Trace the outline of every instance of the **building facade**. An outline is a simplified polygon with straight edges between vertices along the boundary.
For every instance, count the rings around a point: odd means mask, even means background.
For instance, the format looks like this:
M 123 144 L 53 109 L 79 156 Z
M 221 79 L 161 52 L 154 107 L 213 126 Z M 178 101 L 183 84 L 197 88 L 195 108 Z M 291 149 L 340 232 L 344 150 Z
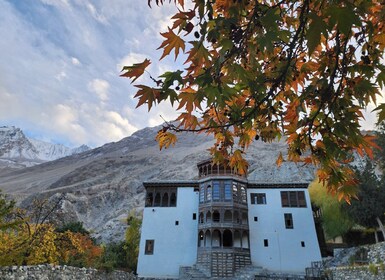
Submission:
M 230 168 L 214 165 L 209 161 L 198 163 L 199 179 L 191 181 L 163 181 L 145 182 L 146 200 L 143 219 L 137 273 L 142 277 L 153 277 L 178 278 L 180 266 L 197 266 L 209 276 L 225 278 L 233 276 L 235 271 L 240 271 L 245 266 L 254 265 L 274 272 L 297 273 L 304 273 L 306 267 L 310 267 L 312 261 L 320 261 L 321 257 L 306 183 L 288 184 L 264 184 L 248 181 L 246 177 L 235 173 Z

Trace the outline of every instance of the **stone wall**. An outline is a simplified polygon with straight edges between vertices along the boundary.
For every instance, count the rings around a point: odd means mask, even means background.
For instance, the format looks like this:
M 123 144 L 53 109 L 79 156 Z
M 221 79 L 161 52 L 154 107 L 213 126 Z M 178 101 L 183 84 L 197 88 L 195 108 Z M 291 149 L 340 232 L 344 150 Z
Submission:
M 331 275 L 333 280 L 385 280 L 385 242 L 374 244 L 341 250 L 334 259 L 330 261 L 326 268 L 329 275 Z M 364 251 L 364 255 L 360 253 Z
M 18 266 L 0 267 L 0 279 L 5 280 L 75 280 L 137 280 L 137 277 L 131 273 L 120 271 L 107 272 L 94 269 L 90 268 L 82 268 L 66 266 L 42 265 L 37 265 L 33 266 Z

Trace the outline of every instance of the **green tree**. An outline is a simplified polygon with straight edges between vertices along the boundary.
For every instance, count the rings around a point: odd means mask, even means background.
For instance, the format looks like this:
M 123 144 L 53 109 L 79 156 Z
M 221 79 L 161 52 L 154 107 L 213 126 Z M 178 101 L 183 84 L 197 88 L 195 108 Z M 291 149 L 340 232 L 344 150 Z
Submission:
M 380 95 L 380 87 L 385 85 L 385 67 L 383 61 L 385 45 L 385 6 L 382 1 L 356 0 L 351 1 L 291 0 L 256 1 L 244 0 L 173 0 L 178 8 L 167 31 L 160 34 L 165 38 L 159 48 L 163 50 L 161 58 L 175 54 L 175 58 L 183 53 L 186 60 L 183 68 L 165 73 L 155 78 L 151 76 L 152 84 L 137 84 L 137 80 L 151 63 L 148 59 L 123 68 L 122 76 L 132 79 L 137 89 L 138 106 L 147 104 L 149 111 L 154 105 L 169 101 L 180 112 L 176 123 L 168 121 L 156 137 L 161 147 L 168 147 L 177 141 L 175 133 L 179 131 L 205 132 L 215 135 L 215 144 L 210 150 L 214 160 L 227 163 L 239 173 L 246 172 L 247 163 L 244 159 L 244 153 L 253 140 L 271 141 L 284 135 L 288 148 L 287 159 L 279 155 L 277 163 L 287 160 L 318 165 L 318 178 L 326 184 L 332 192 L 338 192 L 348 200 L 352 195 L 349 185 L 353 184 L 352 171 L 345 163 L 350 161 L 352 152 L 372 154 L 373 136 L 361 134 L 359 121 L 363 119 L 363 110 Z M 381 104 L 376 108 L 381 120 L 385 119 L 385 104 Z M 149 4 L 161 5 L 169 0 L 148 0 Z
M 350 230 L 354 224 L 343 205 L 344 203 L 338 200 L 336 196 L 329 193 L 325 187 L 316 180 L 311 183 L 309 187 L 309 191 L 312 203 L 319 207 L 322 213 L 322 226 L 326 235 L 327 239 L 332 239 L 337 237 L 342 236 Z
M 371 161 L 367 160 L 364 167 L 360 169 L 356 168 L 356 176 L 359 181 L 359 190 L 357 194 L 357 199 L 352 200 L 350 205 L 346 205 L 345 207 L 352 220 L 358 224 L 370 228 L 377 228 L 379 225 L 385 240 L 385 231 L 383 225 L 385 210 L 385 183 L 384 179 L 380 180 L 376 175 Z
M 18 215 L 18 211 L 15 205 L 15 201 L 7 199 L 5 195 L 2 194 L 0 189 L 0 231 L 3 231 L 16 226 L 22 222 L 22 218 Z
M 142 221 L 141 217 L 137 217 L 135 213 L 130 213 L 129 217 L 127 219 L 128 226 L 129 226 L 126 231 L 125 238 L 125 248 L 127 253 L 128 267 L 129 267 L 131 271 L 136 271 L 138 261 L 140 237 Z
M 78 221 L 76 222 L 71 222 L 67 223 L 60 227 L 55 230 L 58 232 L 59 232 L 63 233 L 67 231 L 70 231 L 74 233 L 80 233 L 85 235 L 89 235 L 90 233 L 89 231 L 85 229 L 82 222 Z

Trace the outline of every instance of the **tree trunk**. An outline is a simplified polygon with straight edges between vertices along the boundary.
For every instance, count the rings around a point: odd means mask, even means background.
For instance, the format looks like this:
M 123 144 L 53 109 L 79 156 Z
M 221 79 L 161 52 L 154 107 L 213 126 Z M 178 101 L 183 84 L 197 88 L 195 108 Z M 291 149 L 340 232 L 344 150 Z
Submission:
M 385 241 L 385 230 L 384 226 L 381 221 L 379 217 L 376 217 L 376 219 L 382 233 L 384 239 Z
M 375 231 L 374 230 L 375 242 L 376 244 L 379 243 L 378 235 L 377 230 L 378 229 L 374 229 Z

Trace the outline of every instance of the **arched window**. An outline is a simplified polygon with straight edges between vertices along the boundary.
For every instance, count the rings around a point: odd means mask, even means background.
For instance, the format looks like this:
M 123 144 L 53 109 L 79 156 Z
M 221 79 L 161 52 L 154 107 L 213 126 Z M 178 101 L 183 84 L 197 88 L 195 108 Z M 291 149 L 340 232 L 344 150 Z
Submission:
M 154 201 L 154 207 L 159 207 L 161 204 L 161 197 L 160 193 L 156 193 Z
M 173 193 L 175 192 L 171 193 L 170 200 L 170 207 L 176 207 L 177 202 L 177 198 L 175 193 Z
M 162 199 L 161 206 L 164 207 L 168 207 L 169 203 L 169 200 L 168 193 L 164 193 Z
M 211 223 L 212 221 L 212 216 L 210 211 L 208 211 L 206 215 L 206 223 Z
M 202 247 L 204 246 L 203 242 L 204 244 L 204 235 L 203 231 L 200 231 L 198 235 L 198 247 Z
M 152 192 L 148 192 L 146 196 L 145 207 L 152 207 L 153 205 L 153 194 Z
M 211 201 L 212 194 L 211 191 L 211 186 L 209 186 L 211 185 L 207 186 L 206 193 L 206 201 L 209 201 L 207 202 Z
M 220 222 L 220 214 L 216 209 L 213 213 L 213 218 L 212 216 L 213 222 Z
M 208 229 L 205 234 L 205 247 L 211 247 L 211 241 L 212 243 L 211 238 L 211 233 Z
M 226 210 L 224 214 L 224 222 L 232 223 L 231 222 L 233 221 L 232 216 L 232 212 L 230 210 Z
M 245 212 L 243 212 L 242 215 L 242 224 L 248 224 L 248 214 Z
M 234 233 L 234 238 L 233 247 L 237 248 L 241 248 L 242 244 L 241 246 L 241 234 L 240 232 L 236 230 Z
M 223 247 L 232 247 L 233 245 L 233 241 L 232 232 L 229 230 L 225 230 L 223 233 Z
M 219 230 L 214 230 L 212 234 L 212 247 L 221 247 L 221 234 Z
M 199 216 L 199 223 L 204 223 L 204 217 L 203 213 L 200 213 Z
M 239 224 L 240 222 L 239 212 L 238 211 L 234 211 L 233 222 Z
M 245 230 L 245 232 L 243 232 L 242 237 L 242 248 L 244 248 L 248 249 L 249 247 L 249 239 L 248 234 Z

